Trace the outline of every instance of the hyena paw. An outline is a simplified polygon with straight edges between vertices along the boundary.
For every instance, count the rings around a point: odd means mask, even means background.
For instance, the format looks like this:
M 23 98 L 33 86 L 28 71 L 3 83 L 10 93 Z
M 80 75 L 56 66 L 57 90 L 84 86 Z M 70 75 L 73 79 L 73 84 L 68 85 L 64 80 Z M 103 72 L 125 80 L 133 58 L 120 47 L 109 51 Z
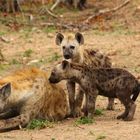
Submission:
M 133 119 L 133 117 L 126 117 L 122 120 L 127 121 L 132 121 Z
M 124 113 L 118 116 L 117 115 L 117 119 L 125 119 L 127 115 L 128 114 Z
M 88 113 L 88 116 L 87 117 L 91 119 L 93 119 L 94 113 Z
M 108 104 L 107 109 L 108 110 L 114 110 L 114 105 L 110 104 L 112 105 Z
M 81 108 L 77 107 L 73 113 L 73 117 L 78 117 L 83 116 L 83 114 L 81 110 Z

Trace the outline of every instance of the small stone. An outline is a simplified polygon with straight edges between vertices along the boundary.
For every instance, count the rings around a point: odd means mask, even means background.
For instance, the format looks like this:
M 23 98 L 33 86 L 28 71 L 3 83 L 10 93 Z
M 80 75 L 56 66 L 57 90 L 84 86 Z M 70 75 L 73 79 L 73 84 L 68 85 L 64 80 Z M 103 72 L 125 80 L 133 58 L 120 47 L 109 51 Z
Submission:
M 53 38 L 54 36 L 54 34 L 50 33 L 49 32 L 47 36 L 50 38 Z

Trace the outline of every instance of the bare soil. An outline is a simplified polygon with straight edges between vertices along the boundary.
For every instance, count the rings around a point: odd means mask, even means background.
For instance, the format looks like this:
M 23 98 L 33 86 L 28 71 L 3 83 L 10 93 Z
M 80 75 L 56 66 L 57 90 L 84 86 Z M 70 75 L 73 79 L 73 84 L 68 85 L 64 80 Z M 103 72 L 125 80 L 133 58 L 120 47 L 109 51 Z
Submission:
M 98 97 L 96 108 L 99 109 L 103 109 L 103 115 L 99 116 L 95 116 L 93 124 L 75 125 L 76 118 L 72 118 L 66 119 L 60 122 L 54 123 L 52 128 L 46 128 L 39 130 L 16 130 L 0 134 L 0 140 L 64 140 L 97 140 L 101 139 L 110 140 L 140 140 L 140 97 L 136 100 L 137 107 L 135 115 L 134 120 L 130 122 L 126 122 L 121 120 L 117 120 L 116 116 L 123 112 L 124 109 L 121 103 L 116 99 L 115 102 L 115 111 L 107 111 L 106 108 L 107 102 L 107 98 L 103 97 Z M 94 24 L 93 25 L 94 29 L 90 29 L 82 32 L 85 38 L 85 45 L 84 47 L 96 49 L 108 55 L 111 59 L 113 67 L 117 67 L 124 68 L 131 72 L 140 80 L 140 18 L 139 16 L 140 12 L 138 8 L 140 5 L 140 1 L 134 0 L 131 4 L 116 13 L 112 15 L 110 20 L 103 20 Z M 46 32 L 45 28 L 39 28 L 35 27 L 29 28 L 22 28 L 17 31 L 13 31 L 4 25 L 2 23 L 0 26 L 4 39 L 0 39 L 0 46 L 6 60 L 5 62 L 1 62 L 0 71 L 1 77 L 6 74 L 18 68 L 26 67 L 29 65 L 33 65 L 39 67 L 46 67 L 50 70 L 58 61 L 62 60 L 61 49 L 55 45 L 54 39 L 55 41 L 56 30 L 51 29 L 51 30 Z M 94 4 L 96 8 L 102 8 L 111 7 L 115 5 L 121 1 L 113 2 L 108 0 L 108 1 L 103 4 L 102 0 Z M 64 14 L 64 18 L 69 15 L 69 18 L 73 18 L 73 23 L 78 18 L 80 19 L 79 14 L 83 15 L 83 12 L 78 12 L 72 15 L 69 11 Z M 62 32 L 69 33 L 69 31 L 64 31 Z M 85 13 L 88 12 L 86 9 Z M 69 21 L 68 18 L 65 20 Z M 92 10 L 90 8 L 89 12 Z

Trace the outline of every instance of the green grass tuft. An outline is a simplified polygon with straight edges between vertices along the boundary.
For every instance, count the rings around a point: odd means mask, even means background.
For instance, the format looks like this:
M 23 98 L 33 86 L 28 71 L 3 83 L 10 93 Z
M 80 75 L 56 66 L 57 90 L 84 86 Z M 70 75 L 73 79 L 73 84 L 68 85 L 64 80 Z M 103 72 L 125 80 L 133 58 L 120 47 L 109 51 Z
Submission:
M 58 59 L 62 57 L 57 53 L 54 53 L 49 59 L 48 57 L 48 62 L 54 62 L 58 60 L 60 60 Z
M 33 120 L 28 124 L 26 128 L 29 129 L 42 129 L 48 127 L 52 127 L 52 123 L 46 120 L 37 120 L 35 119 Z
M 103 115 L 103 110 L 101 109 L 96 109 L 95 111 L 95 115 L 99 116 L 102 115 Z
M 56 27 L 52 26 L 48 27 L 46 27 L 42 30 L 46 33 L 54 33 L 56 31 Z
M 93 123 L 93 119 L 86 117 L 82 117 L 78 118 L 75 122 L 75 124 L 92 124 Z
M 33 52 L 33 50 L 31 49 L 26 50 L 23 54 L 23 57 L 31 57 L 31 55 Z
M 20 64 L 20 62 L 16 59 L 12 59 L 10 63 L 10 64 L 17 65 L 15 64 Z

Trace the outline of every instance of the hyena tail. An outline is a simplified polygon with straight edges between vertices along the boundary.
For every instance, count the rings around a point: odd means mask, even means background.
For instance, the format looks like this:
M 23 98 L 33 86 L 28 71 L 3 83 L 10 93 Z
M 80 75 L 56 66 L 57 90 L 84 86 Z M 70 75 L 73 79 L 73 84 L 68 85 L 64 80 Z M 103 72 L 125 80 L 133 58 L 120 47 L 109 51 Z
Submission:
M 140 84 L 139 82 L 137 89 L 134 91 L 132 99 L 133 101 L 137 101 L 136 100 L 140 92 Z
M 21 115 L 8 119 L 4 120 L 0 120 L 0 132 L 4 132 L 14 129 L 20 128 L 21 126 L 21 128 L 27 125 L 29 121 L 29 116 L 26 114 L 21 114 Z

